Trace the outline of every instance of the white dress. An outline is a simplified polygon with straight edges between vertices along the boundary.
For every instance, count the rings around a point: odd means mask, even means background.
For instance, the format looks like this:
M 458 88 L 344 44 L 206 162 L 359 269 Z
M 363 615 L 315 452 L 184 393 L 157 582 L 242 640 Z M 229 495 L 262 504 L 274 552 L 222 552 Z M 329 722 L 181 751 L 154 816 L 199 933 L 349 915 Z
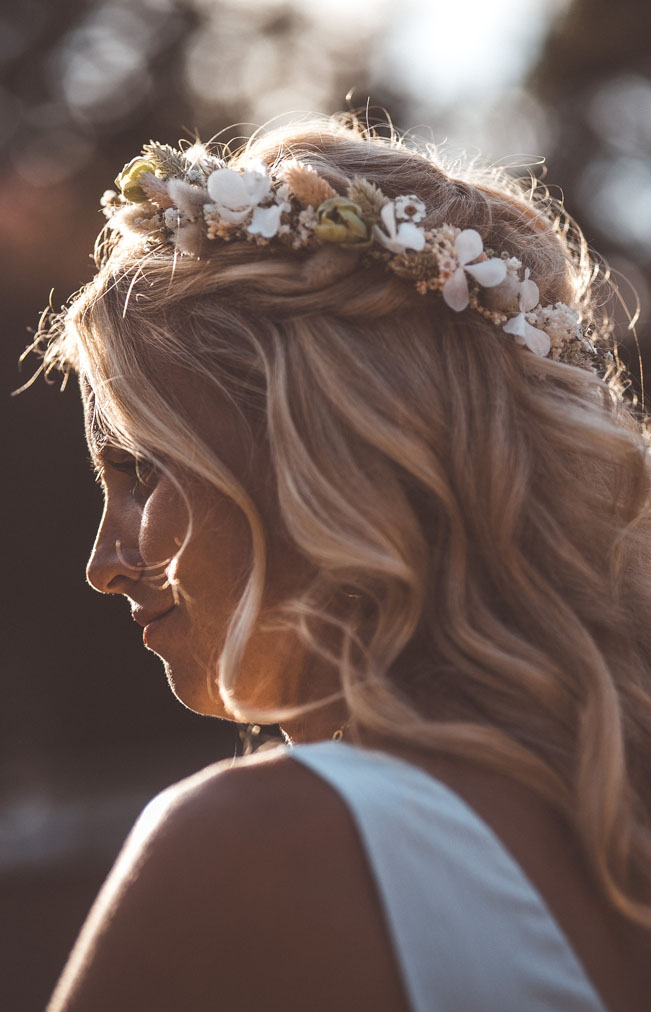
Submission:
M 607 1012 L 567 940 L 538 892 L 489 826 L 455 792 L 423 770 L 395 757 L 335 741 L 296 746 L 289 754 L 327 781 L 346 802 L 359 832 L 380 897 L 412 1012 Z

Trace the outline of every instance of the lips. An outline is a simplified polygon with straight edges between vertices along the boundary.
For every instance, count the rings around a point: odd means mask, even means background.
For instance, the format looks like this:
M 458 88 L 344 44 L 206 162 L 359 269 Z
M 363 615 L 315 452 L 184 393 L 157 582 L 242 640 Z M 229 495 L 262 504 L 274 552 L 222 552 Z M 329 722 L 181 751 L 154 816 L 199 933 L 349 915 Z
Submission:
M 172 604 L 169 608 L 156 612 L 144 609 L 137 606 L 132 609 L 132 617 L 140 626 L 144 628 L 154 622 L 158 621 L 170 613 L 176 605 Z
M 161 611 L 155 612 L 137 607 L 133 609 L 132 614 L 135 621 L 143 627 L 143 644 L 149 647 L 151 638 L 176 608 L 174 604 L 170 607 Z

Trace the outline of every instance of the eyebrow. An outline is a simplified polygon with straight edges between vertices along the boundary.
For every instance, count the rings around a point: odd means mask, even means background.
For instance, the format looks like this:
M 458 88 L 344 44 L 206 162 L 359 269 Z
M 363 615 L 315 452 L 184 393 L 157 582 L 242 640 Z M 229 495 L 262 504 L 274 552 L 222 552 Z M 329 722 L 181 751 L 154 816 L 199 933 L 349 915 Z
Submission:
M 100 458 L 110 441 L 109 436 L 104 433 L 98 431 L 96 432 L 91 432 L 89 440 L 88 440 L 91 456 Z
M 86 422 L 85 427 L 88 446 L 92 457 L 100 457 L 103 451 L 108 444 L 112 442 L 112 436 L 100 423 L 97 413 L 95 398 L 92 390 L 89 390 L 86 401 L 86 410 L 85 408 Z

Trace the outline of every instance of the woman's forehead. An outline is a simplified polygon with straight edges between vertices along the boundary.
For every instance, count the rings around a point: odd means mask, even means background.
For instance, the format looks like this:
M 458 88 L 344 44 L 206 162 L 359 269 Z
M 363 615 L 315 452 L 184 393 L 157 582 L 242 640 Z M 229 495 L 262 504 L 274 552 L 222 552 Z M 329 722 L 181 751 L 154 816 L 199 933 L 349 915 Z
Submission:
M 216 391 L 214 384 L 203 382 L 197 376 L 192 377 L 184 370 L 176 370 L 168 384 L 166 408 L 173 407 L 174 414 L 195 430 L 197 436 L 211 447 L 228 469 L 237 474 L 250 471 L 252 453 L 251 440 L 246 438 L 247 426 L 241 414 L 227 398 Z M 107 445 L 122 445 L 123 439 L 119 437 L 106 414 L 106 408 L 85 374 L 80 373 L 78 379 L 83 408 L 86 440 L 91 454 L 99 456 Z

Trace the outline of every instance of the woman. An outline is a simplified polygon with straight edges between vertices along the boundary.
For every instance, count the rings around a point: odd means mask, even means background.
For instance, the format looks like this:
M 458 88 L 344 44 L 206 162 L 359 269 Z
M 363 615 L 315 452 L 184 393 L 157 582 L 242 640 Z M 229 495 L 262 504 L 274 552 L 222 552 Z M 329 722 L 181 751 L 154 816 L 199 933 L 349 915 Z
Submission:
M 91 912 L 50 1005 L 51 1012 L 135 1010 L 418 1010 L 639 1010 L 647 1007 L 651 981 L 650 761 L 651 739 L 649 476 L 644 428 L 627 404 L 583 240 L 552 206 L 494 171 L 450 175 L 431 157 L 342 122 L 317 121 L 258 136 L 229 160 L 197 143 L 183 153 L 153 142 L 125 168 L 103 200 L 109 224 L 97 251 L 98 275 L 49 326 L 44 365 L 79 374 L 89 446 L 105 493 L 105 508 L 87 573 L 97 591 L 126 596 L 147 648 L 160 655 L 176 697 L 195 711 L 244 722 L 279 721 L 293 746 L 212 767 L 162 793 L 138 821 Z

